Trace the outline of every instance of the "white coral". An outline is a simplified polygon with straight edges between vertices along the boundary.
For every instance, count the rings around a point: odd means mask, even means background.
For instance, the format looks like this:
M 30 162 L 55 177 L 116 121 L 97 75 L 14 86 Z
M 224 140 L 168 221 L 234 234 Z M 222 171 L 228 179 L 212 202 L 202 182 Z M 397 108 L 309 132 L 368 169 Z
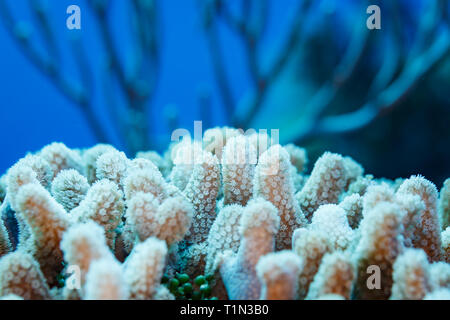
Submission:
M 130 297 L 133 299 L 149 299 L 154 298 L 161 281 L 166 262 L 167 248 L 165 242 L 152 237 L 135 246 L 131 254 L 126 260 L 124 264 L 124 271 L 126 280 L 130 288 Z
M 254 180 L 254 193 L 255 197 L 261 197 L 270 202 L 278 209 L 278 213 L 280 217 L 280 228 L 276 238 L 276 246 L 277 250 L 290 249 L 292 241 L 292 234 L 295 229 L 306 225 L 306 220 L 295 198 L 295 192 L 291 172 L 292 166 L 289 159 L 289 154 L 279 145 L 275 145 L 262 154 L 257 165 Z
M 349 179 L 346 168 L 344 158 L 340 155 L 326 152 L 317 160 L 312 171 L 311 175 L 301 191 L 296 194 L 296 198 L 300 206 L 306 217 L 310 220 L 312 216 L 319 206 L 325 204 L 335 204 L 338 202 L 340 194 L 343 192 Z
M 92 264 L 86 277 L 86 285 L 85 290 L 86 292 L 84 298 L 86 300 L 125 300 L 129 298 L 129 288 L 126 281 L 120 264 L 113 260 L 108 258 L 104 259 L 95 260 Z
M 62 170 L 56 177 L 53 181 L 51 188 L 51 192 L 54 198 L 61 204 L 62 204 L 66 211 L 70 211 L 79 205 L 84 198 L 89 188 L 89 184 L 86 178 L 77 171 L 73 169 L 66 170 Z
M 301 272 L 303 265 L 301 258 L 290 250 L 285 250 L 274 253 L 270 253 L 260 258 L 256 266 L 256 272 L 262 284 L 261 296 L 260 299 L 265 300 L 293 300 L 296 298 L 299 272 Z

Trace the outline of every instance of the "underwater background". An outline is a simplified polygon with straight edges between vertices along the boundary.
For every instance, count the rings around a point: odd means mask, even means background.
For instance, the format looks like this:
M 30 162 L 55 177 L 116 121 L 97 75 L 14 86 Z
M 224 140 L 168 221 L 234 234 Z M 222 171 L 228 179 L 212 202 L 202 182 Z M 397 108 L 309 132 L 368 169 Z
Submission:
M 163 0 L 1 0 L 0 5 L 0 115 L 2 131 L 0 165 L 1 174 L 27 153 L 54 141 L 60 141 L 72 148 L 85 148 L 100 142 L 111 143 L 131 156 L 139 150 L 152 149 L 164 152 L 175 128 L 185 128 L 193 132 L 193 122 L 201 119 L 204 132 L 209 127 L 226 125 L 256 129 L 279 129 L 281 143 L 293 142 L 307 149 L 312 164 L 326 150 L 351 156 L 377 177 L 397 178 L 421 173 L 440 187 L 450 173 L 450 71 L 449 0 L 364 1 L 360 0 L 259 0 Z M 382 30 L 368 30 L 366 7 L 375 3 L 381 7 Z M 68 30 L 66 8 L 74 3 L 81 8 L 81 30 Z

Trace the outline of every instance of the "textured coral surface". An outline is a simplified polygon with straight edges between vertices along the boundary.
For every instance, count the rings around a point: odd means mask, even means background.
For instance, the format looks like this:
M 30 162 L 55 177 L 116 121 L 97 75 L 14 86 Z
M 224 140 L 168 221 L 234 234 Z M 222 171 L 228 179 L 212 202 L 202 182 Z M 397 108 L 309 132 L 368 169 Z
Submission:
M 364 167 L 351 158 L 328 152 L 324 153 L 307 172 L 307 151 L 294 145 L 270 145 L 270 136 L 253 133 L 246 135 L 232 128 L 214 128 L 205 132 L 203 142 L 186 139 L 171 144 L 164 155 L 151 151 L 142 151 L 133 159 L 109 145 L 100 144 L 88 149 L 70 149 L 62 143 L 53 143 L 20 159 L 1 178 L 2 194 L 0 228 L 0 299 L 332 299 L 450 299 L 450 262 L 449 179 L 440 189 L 424 177 L 417 176 L 391 181 L 364 173 Z M 260 143 L 268 137 L 269 143 Z

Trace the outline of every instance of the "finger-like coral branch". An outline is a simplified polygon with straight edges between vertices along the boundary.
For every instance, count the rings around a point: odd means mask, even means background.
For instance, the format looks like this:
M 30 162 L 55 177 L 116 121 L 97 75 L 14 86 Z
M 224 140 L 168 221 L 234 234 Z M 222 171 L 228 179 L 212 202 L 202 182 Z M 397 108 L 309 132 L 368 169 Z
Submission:
M 62 204 L 66 211 L 70 211 L 79 205 L 86 195 L 89 188 L 89 184 L 86 178 L 77 171 L 73 169 L 61 171 L 52 182 L 51 191 L 54 198 L 61 204 Z
M 397 257 L 402 252 L 402 240 L 401 235 L 402 227 L 401 220 L 402 222 L 401 210 L 396 204 L 387 202 L 381 202 L 365 215 L 361 223 L 361 239 L 354 253 L 354 257 L 357 270 L 357 276 L 353 294 L 356 299 L 388 299 L 391 293 L 393 265 Z M 370 277 L 374 267 L 375 273 L 374 277 L 379 280 L 379 288 L 376 281 L 373 288 Z
M 17 196 L 17 206 L 31 229 L 33 235 L 35 246 L 35 250 L 34 255 L 39 263 L 44 274 L 49 284 L 52 285 L 56 283 L 56 277 L 62 268 L 63 255 L 60 246 L 62 235 L 69 225 L 69 219 L 67 214 L 63 207 L 52 198 L 49 192 L 40 185 L 34 184 L 28 184 L 21 188 Z
M 296 299 L 298 281 L 297 280 L 300 272 L 303 266 L 301 258 L 290 250 L 285 250 L 274 253 L 270 253 L 262 257 L 258 262 L 256 266 L 256 271 L 262 285 L 260 300 L 292 300 Z
M 150 299 L 154 297 L 160 284 L 166 262 L 167 248 L 165 242 L 151 237 L 134 247 L 133 251 L 124 263 L 124 272 L 130 288 L 130 298 L 139 300 L 146 299 Z
M 86 196 L 79 206 L 72 210 L 70 213 L 72 220 L 78 222 L 85 222 L 89 220 L 93 220 L 102 226 L 105 230 L 105 234 L 109 248 L 114 248 L 114 241 L 116 237 L 116 229 L 120 224 L 125 205 L 123 199 L 123 194 L 115 183 L 107 179 L 103 179 L 95 183 L 88 191 Z
M 129 162 L 129 160 L 126 156 L 125 153 L 115 150 L 113 151 L 107 152 L 98 157 L 96 163 L 96 174 L 98 180 L 107 179 L 115 182 L 118 186 L 122 187 L 125 178 L 127 174 L 127 170 Z
M 422 213 L 425 209 L 425 205 L 421 198 L 417 195 L 397 193 L 395 199 L 396 202 L 399 206 L 404 212 L 402 221 L 403 227 L 402 233 L 405 247 L 413 247 L 414 245 L 415 234 L 416 234 L 418 229 L 422 228 L 421 222 L 420 218 Z
M 98 144 L 84 151 L 82 157 L 85 167 L 85 171 L 88 182 L 92 185 L 97 179 L 97 159 L 104 154 L 116 150 L 113 146 L 105 144 Z
M 84 285 L 86 276 L 93 261 L 103 258 L 113 257 L 107 245 L 104 230 L 96 223 L 92 221 L 87 221 L 89 222 L 76 224 L 70 227 L 64 234 L 60 245 L 64 255 L 64 260 L 70 265 L 79 266 L 81 273 L 80 285 Z
M 236 203 L 245 206 L 253 193 L 253 180 L 254 172 L 257 160 L 257 155 L 256 150 L 246 137 L 242 135 L 231 138 L 228 140 L 226 145 L 223 150 L 222 159 L 222 172 L 224 199 L 224 204 L 226 205 Z
M 18 208 L 16 205 L 16 200 L 18 192 L 21 187 L 30 183 L 39 184 L 39 180 L 37 178 L 37 174 L 33 169 L 28 166 L 24 165 L 19 162 L 12 167 L 8 170 L 7 179 L 7 199 L 12 209 L 17 212 Z
M 420 196 L 425 205 L 425 210 L 421 211 L 420 220 L 421 227 L 415 229 L 413 243 L 414 247 L 421 248 L 426 252 L 431 262 L 432 261 L 439 261 L 441 257 L 441 251 L 440 226 L 437 208 L 438 193 L 435 185 L 431 182 L 420 176 L 413 176 L 406 180 L 399 188 L 397 192 L 399 194 L 411 194 Z
M 320 157 L 316 162 L 310 177 L 309 178 L 301 191 L 296 194 L 296 198 L 302 210 L 308 219 L 311 220 L 312 216 L 320 205 L 329 203 L 334 204 L 338 203 L 339 197 L 347 183 L 348 179 L 346 175 L 346 170 L 344 160 L 340 155 L 327 152 Z
M 317 298 L 325 295 L 334 294 L 341 296 L 348 300 L 351 296 L 352 285 L 355 275 L 353 264 L 349 254 L 338 251 L 330 254 L 327 254 L 323 257 L 322 262 L 317 273 L 314 278 L 314 279 L 309 288 L 307 299 L 317 299 Z
M 36 177 L 41 184 L 43 186 L 48 189 L 54 176 L 53 170 L 49 162 L 42 157 L 38 155 L 29 154 L 17 162 L 16 166 L 20 166 L 24 165 L 32 169 L 36 173 Z
M 422 300 L 431 290 L 430 275 L 427 257 L 424 251 L 420 249 L 409 248 L 397 258 L 394 264 L 393 281 L 392 292 L 391 299 L 406 300 Z
M 86 300 L 124 300 L 129 298 L 129 288 L 126 281 L 120 264 L 112 259 L 107 258 L 93 261 L 86 278 L 86 284 L 85 286 L 86 292 L 83 298 Z
M 215 264 L 217 255 L 227 250 L 232 250 L 235 254 L 238 250 L 241 236 L 239 230 L 241 216 L 243 215 L 244 208 L 236 204 L 226 206 L 220 210 L 210 230 L 207 242 L 208 245 L 207 250 L 205 273 L 210 274 L 215 272 L 217 267 Z
M 292 244 L 292 234 L 295 229 L 300 227 L 306 225 L 306 220 L 295 199 L 294 188 L 291 173 L 292 166 L 290 162 L 290 157 L 286 150 L 279 145 L 274 145 L 262 154 L 257 165 L 254 180 L 254 193 L 255 197 L 261 197 L 269 201 L 278 209 L 278 213 L 280 217 L 280 229 L 276 237 L 276 246 L 277 250 L 290 249 Z
M 297 280 L 298 286 L 297 298 L 304 299 L 308 292 L 311 283 L 320 266 L 323 256 L 328 252 L 332 252 L 326 235 L 321 229 L 313 229 L 299 228 L 294 232 L 293 239 L 293 251 L 302 258 L 303 264 L 303 268 Z
M 262 256 L 274 250 L 275 240 L 275 236 L 279 227 L 280 219 L 277 213 L 277 209 L 269 202 L 260 198 L 258 198 L 250 201 L 245 209 L 241 219 L 240 232 L 242 238 L 237 254 L 227 251 L 220 258 L 220 272 L 229 297 L 231 299 L 258 299 L 260 296 L 261 285 L 256 274 L 256 264 Z
M 194 208 L 194 215 L 191 227 L 187 235 L 187 240 L 197 243 L 203 242 L 207 239 L 210 228 L 216 217 L 216 200 L 218 193 L 220 182 L 220 169 L 217 157 L 206 151 L 202 153 L 201 162 L 195 164 L 188 183 L 184 191 L 184 195 L 192 204 Z
M 309 228 L 320 230 L 327 235 L 327 240 L 331 249 L 334 250 L 345 250 L 349 246 L 353 239 L 354 234 L 348 222 L 346 211 L 337 205 L 329 204 L 320 206 L 318 210 L 314 214 Z
M 50 299 L 50 292 L 43 274 L 40 269 L 37 261 L 29 254 L 19 250 L 8 254 L 0 259 L 0 296 L 14 294 L 27 300 L 33 300 Z
M 51 144 L 44 147 L 38 154 L 47 161 L 50 165 L 52 169 L 55 177 L 59 174 L 59 172 L 65 169 L 74 169 L 83 174 L 84 172 L 83 162 L 81 156 L 75 151 L 70 149 L 62 143 L 55 143 L 57 142 Z
M 148 238 L 152 236 L 162 240 L 166 241 L 168 247 L 177 242 L 183 239 L 185 234 L 190 227 L 192 219 L 193 211 L 192 205 L 182 196 L 168 198 L 160 205 L 152 194 L 138 193 L 128 203 L 128 207 L 126 215 L 127 221 L 136 233 L 140 241 L 144 241 Z
M 138 168 L 130 169 L 128 175 L 125 179 L 124 184 L 124 189 L 126 198 L 129 202 L 139 191 L 153 195 L 157 200 L 157 201 L 162 202 L 167 196 L 166 188 L 166 183 L 162 175 L 156 167 L 152 168 L 153 169 L 147 168 L 142 169 Z
M 365 217 L 369 213 L 379 204 L 383 202 L 395 202 L 395 196 L 394 191 L 389 185 L 385 183 L 380 183 L 382 184 L 374 185 L 370 186 L 366 191 L 363 198 L 363 216 Z

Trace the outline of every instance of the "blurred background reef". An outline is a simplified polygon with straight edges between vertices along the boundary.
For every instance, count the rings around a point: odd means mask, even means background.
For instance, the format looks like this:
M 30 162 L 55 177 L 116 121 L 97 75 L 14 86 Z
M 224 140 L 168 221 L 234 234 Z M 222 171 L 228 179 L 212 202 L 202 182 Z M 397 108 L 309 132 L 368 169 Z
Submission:
M 365 167 L 366 171 L 378 177 L 396 178 L 420 173 L 440 186 L 450 174 L 450 44 L 449 23 L 450 1 L 444 0 L 276 0 L 0 0 L 0 106 L 2 125 L 0 168 L 2 173 L 28 151 L 34 151 L 53 141 L 61 141 L 74 148 L 87 147 L 99 142 L 110 143 L 132 156 L 138 151 L 153 149 L 163 152 L 170 142 L 171 133 L 176 127 L 192 130 L 195 119 L 203 121 L 203 131 L 210 127 L 227 125 L 247 129 L 279 129 L 281 143 L 293 142 L 308 149 L 311 164 L 326 150 L 352 156 Z M 381 30 L 366 29 L 367 7 L 374 4 L 381 7 Z M 81 30 L 68 30 L 66 8 L 74 3 L 81 8 Z

